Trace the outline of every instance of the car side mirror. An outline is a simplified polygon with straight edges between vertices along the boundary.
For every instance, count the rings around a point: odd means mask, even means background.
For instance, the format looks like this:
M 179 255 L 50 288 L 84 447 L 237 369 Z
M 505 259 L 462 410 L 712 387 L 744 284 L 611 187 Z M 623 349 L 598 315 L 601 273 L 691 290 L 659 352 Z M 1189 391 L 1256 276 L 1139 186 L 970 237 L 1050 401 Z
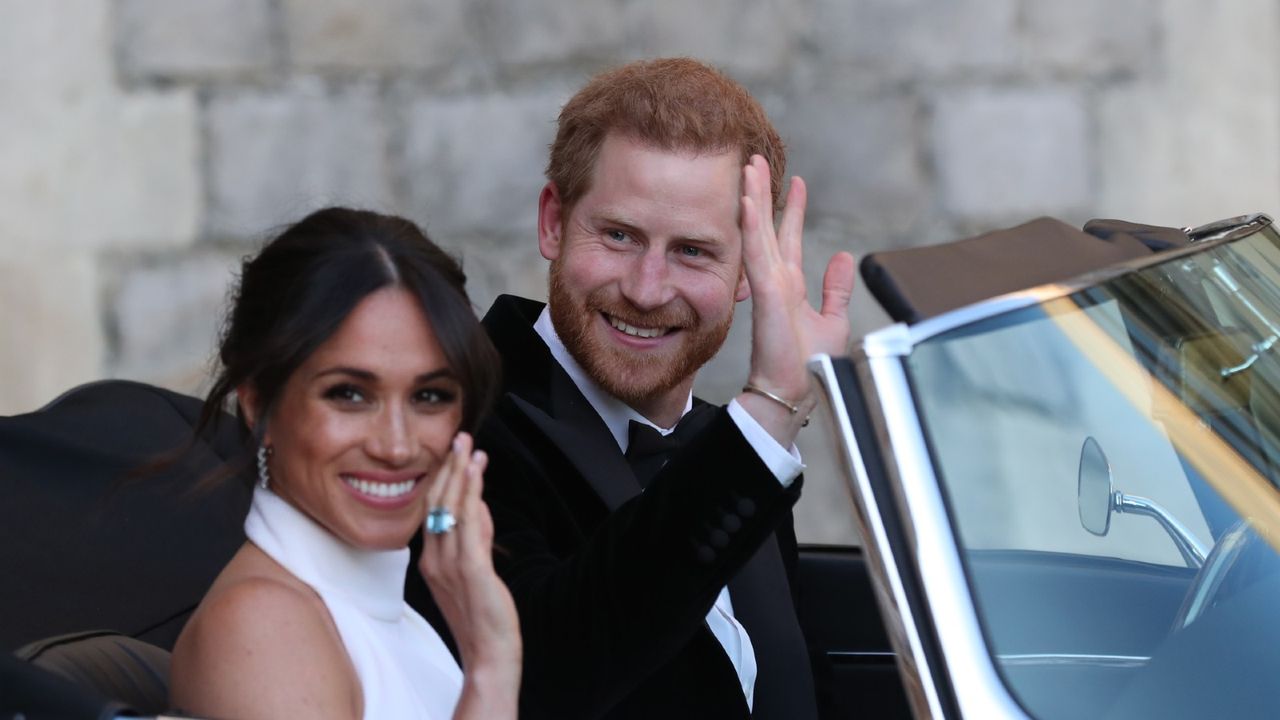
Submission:
M 1099 443 L 1091 435 L 1084 442 L 1081 452 L 1078 473 L 1078 511 L 1082 526 L 1090 533 L 1099 536 L 1105 536 L 1109 530 L 1113 505 L 1113 483 L 1111 467 Z
M 1082 526 L 1089 532 L 1097 536 L 1108 535 L 1112 513 L 1145 515 L 1156 520 L 1173 541 L 1188 567 L 1197 568 L 1203 564 L 1208 550 L 1181 522 L 1159 504 L 1151 499 L 1115 490 L 1110 464 L 1099 443 L 1091 436 L 1086 438 L 1082 447 L 1078 473 L 1078 512 Z

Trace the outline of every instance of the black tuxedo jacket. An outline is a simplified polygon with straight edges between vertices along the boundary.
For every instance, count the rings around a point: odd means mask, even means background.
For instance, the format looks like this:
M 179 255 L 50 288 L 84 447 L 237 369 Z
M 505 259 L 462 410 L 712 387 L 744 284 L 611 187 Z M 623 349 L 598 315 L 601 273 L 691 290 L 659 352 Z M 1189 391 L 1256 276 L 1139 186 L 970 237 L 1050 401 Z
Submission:
M 799 495 L 802 478 L 784 489 L 744 438 L 724 408 L 716 408 L 703 429 L 652 479 L 643 493 L 614 438 L 532 328 L 543 304 L 503 295 L 483 321 L 504 360 L 504 394 L 478 440 L 490 456 L 485 495 L 495 521 L 496 566 L 515 597 L 521 619 L 525 654 L 521 718 L 744 718 L 750 715 L 734 667 L 704 621 L 722 587 L 728 584 L 735 615 L 750 634 L 758 666 L 753 717 L 787 719 L 817 717 L 808 656 L 796 616 L 784 557 L 795 558 L 790 509 Z

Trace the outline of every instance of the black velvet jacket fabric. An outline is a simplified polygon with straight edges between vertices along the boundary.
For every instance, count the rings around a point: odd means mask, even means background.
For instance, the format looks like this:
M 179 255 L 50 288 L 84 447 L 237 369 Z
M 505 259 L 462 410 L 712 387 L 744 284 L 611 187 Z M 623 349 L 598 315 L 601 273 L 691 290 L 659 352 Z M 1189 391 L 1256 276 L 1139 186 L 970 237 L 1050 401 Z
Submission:
M 532 328 L 543 304 L 503 295 L 483 321 L 504 360 L 504 393 L 478 442 L 490 455 L 485 495 L 495 522 L 498 570 L 513 592 L 521 618 L 525 654 L 521 718 L 810 718 L 816 716 L 812 677 L 787 575 L 796 555 L 790 510 L 800 494 L 801 477 L 784 489 L 744 438 L 724 408 L 715 408 L 704 426 L 651 481 L 643 493 L 613 437 Z M 753 713 L 749 713 L 734 668 L 704 620 L 726 583 L 737 618 L 750 634 L 758 666 Z

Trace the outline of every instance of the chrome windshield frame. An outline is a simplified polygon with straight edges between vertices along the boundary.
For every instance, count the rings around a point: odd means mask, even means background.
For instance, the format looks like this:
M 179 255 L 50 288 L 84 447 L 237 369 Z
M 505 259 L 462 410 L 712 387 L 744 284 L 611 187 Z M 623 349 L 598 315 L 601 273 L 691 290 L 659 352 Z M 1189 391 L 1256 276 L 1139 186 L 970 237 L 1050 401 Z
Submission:
M 916 718 L 945 718 L 930 661 L 926 653 L 919 623 L 915 620 L 913 607 L 898 569 L 897 550 L 889 539 L 880 499 L 874 491 L 865 459 L 857 441 L 848 409 L 830 356 L 821 354 L 810 359 L 809 367 L 826 396 L 832 416 L 832 426 L 838 436 L 836 445 L 842 450 L 843 467 L 854 502 L 857 528 L 861 537 L 869 541 L 863 546 L 875 583 L 876 595 L 887 634 L 895 651 L 908 701 Z
M 916 717 L 946 718 L 937 673 L 946 673 L 948 687 L 962 717 L 984 718 L 1028 718 L 996 672 L 979 621 L 943 500 L 900 356 L 886 354 L 852 359 L 860 388 L 868 399 L 867 410 L 884 455 L 884 468 L 895 497 L 883 498 L 874 491 L 863 450 L 859 447 L 830 356 L 814 356 L 809 365 L 828 399 L 857 511 L 858 528 L 867 542 L 865 547 L 887 633 L 899 655 L 899 667 Z M 919 580 L 925 607 L 913 605 L 898 567 L 901 558 Z M 941 653 L 942 667 L 935 667 L 925 649 L 925 633 L 931 630 L 914 615 L 918 612 L 928 614 Z M 889 537 L 884 517 L 894 511 L 904 530 L 907 548 L 896 547 Z M 906 326 L 892 326 L 902 329 L 882 335 L 884 345 L 894 345 L 894 332 L 902 332 Z

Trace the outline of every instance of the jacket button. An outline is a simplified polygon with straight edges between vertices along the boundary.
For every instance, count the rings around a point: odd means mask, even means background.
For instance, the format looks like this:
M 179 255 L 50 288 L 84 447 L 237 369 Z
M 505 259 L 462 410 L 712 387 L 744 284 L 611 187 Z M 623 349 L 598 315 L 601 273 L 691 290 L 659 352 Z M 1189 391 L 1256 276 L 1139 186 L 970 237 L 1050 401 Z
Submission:
M 721 527 L 726 531 L 732 533 L 740 529 L 742 524 L 741 519 L 735 514 L 729 513 L 724 516 L 721 521 Z
M 749 497 L 738 500 L 736 510 L 738 515 L 744 518 L 750 518 L 756 513 L 756 505 Z
M 720 529 L 712 529 L 709 534 L 709 542 L 714 548 L 723 549 L 728 546 L 730 539 L 728 533 Z
M 695 556 L 698 562 L 705 565 L 711 564 L 716 559 L 716 552 L 710 547 L 706 545 L 700 545 L 696 547 Z

